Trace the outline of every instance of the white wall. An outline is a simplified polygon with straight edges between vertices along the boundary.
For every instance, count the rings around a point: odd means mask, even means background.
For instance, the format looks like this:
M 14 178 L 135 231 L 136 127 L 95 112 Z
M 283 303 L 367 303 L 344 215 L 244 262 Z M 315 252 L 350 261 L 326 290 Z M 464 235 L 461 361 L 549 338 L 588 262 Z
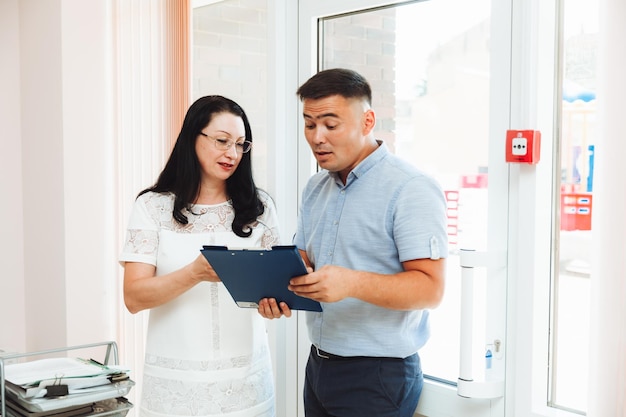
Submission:
M 67 332 L 67 344 L 76 344 L 116 339 L 117 313 L 121 299 L 118 295 L 119 281 L 116 274 L 119 269 L 117 261 L 118 251 L 116 237 L 117 204 L 114 199 L 116 182 L 112 106 L 114 94 L 113 65 L 111 54 L 110 1 L 63 0 L 62 16 L 63 80 L 63 130 L 65 249 Z
M 0 334 L 0 350 L 11 351 L 22 351 L 25 346 L 25 313 L 24 282 L 22 278 L 24 273 L 23 225 L 22 176 L 22 161 L 20 114 L 20 85 L 18 0 L 2 0 L 0 4 L 0 53 L 2 57 L 0 68 L 0 138 L 0 188 L 2 195 L 0 202 L 0 216 L 4 224 L 0 239 L 0 262 L 4 273 L 0 281 L 0 292 L 2 299 L 0 303 L 0 318 L 12 317 L 12 320 L 4 320 L 3 330 Z
M 0 332 L 0 350 L 32 351 L 115 339 L 117 296 L 115 282 L 116 250 L 111 245 L 112 220 L 115 204 L 111 199 L 114 176 L 110 114 L 112 67 L 109 58 L 108 2 L 104 0 L 85 2 L 78 0 L 3 0 L 0 4 L 0 42 L 3 63 L 0 70 L 0 82 L 2 87 L 0 121 L 3 128 L 0 173 L 4 193 L 2 212 L 7 233 L 3 232 L 0 240 L 3 269 L 1 314 L 11 318 L 11 330 Z

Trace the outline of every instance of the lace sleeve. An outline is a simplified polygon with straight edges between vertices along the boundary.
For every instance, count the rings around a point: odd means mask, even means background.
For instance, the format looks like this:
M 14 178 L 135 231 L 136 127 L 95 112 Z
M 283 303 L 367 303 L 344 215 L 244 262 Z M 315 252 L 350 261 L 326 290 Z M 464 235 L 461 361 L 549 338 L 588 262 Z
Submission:
M 131 255 L 150 256 L 156 258 L 156 255 L 158 247 L 158 232 L 153 230 L 149 230 L 129 229 L 127 232 L 127 238 L 124 246 L 123 253 Z
M 141 262 L 156 265 L 159 240 L 160 219 L 158 215 L 163 207 L 159 204 L 154 204 L 160 200 L 159 195 L 153 195 L 153 193 L 147 193 L 138 198 L 135 202 L 130 217 L 126 234 L 126 239 L 120 257 L 120 263 L 122 264 L 127 261 L 134 262 Z

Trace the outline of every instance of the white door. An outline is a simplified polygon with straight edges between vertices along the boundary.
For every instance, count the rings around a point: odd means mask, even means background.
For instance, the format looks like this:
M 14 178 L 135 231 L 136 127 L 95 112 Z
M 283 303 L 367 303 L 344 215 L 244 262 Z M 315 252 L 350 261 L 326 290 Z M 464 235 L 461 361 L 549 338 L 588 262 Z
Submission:
M 377 113 L 377 137 L 385 141 L 392 151 L 432 174 L 440 181 L 448 197 L 450 252 L 444 303 L 431 313 L 432 339 L 420 352 L 426 383 L 416 414 L 427 416 L 504 416 L 506 340 L 506 282 L 508 190 L 508 167 L 504 161 L 504 136 L 509 125 L 510 81 L 510 8 L 492 8 L 491 0 L 433 0 L 427 1 L 317 0 L 299 2 L 299 84 L 319 70 L 335 67 L 347 67 L 361 72 L 372 84 L 374 109 Z M 301 137 L 300 167 L 301 189 L 315 165 Z M 310 345 L 304 339 L 298 350 L 305 353 Z
M 360 0 L 231 0 L 227 1 L 197 0 L 224 10 L 230 16 L 225 26 L 213 23 L 219 11 L 206 8 L 203 15 L 210 23 L 193 17 L 202 28 L 227 36 L 219 53 L 205 54 L 197 48 L 201 68 L 207 72 L 206 94 L 224 91 L 255 111 L 257 178 L 275 195 L 286 237 L 294 232 L 298 194 L 316 167 L 304 137 L 294 88 L 319 69 L 345 65 L 364 73 L 374 86 L 379 135 L 393 150 L 436 176 L 448 191 L 451 252 L 444 303 L 432 313 L 433 338 L 420 353 L 428 379 L 417 413 L 428 416 L 573 417 L 566 409 L 582 410 L 584 386 L 576 376 L 586 373 L 581 332 L 584 322 L 573 320 L 569 305 L 578 318 L 584 311 L 578 291 L 568 302 L 558 302 L 561 328 L 550 327 L 551 264 L 555 246 L 552 187 L 559 175 L 552 172 L 555 98 L 557 4 L 573 7 L 573 0 L 432 0 L 424 1 Z M 302 383 L 309 344 L 303 314 L 296 313 L 297 319 L 273 321 L 271 327 L 277 387 L 277 416 L 302 416 Z M 542 160 L 537 166 L 507 165 L 504 161 L 504 137 L 508 128 L 542 130 Z M 241 62 L 268 62 L 259 84 L 257 65 L 245 65 L 246 71 L 232 71 L 234 45 L 231 31 L 245 23 L 247 30 L 239 29 Z M 568 355 L 551 360 L 549 347 L 551 335 L 559 339 L 558 347 Z M 580 33 L 576 57 L 589 56 L 587 35 Z M 230 83 L 216 78 L 211 66 L 223 64 Z M 557 381 L 567 385 L 549 399 Z M 460 253 L 472 268 L 460 269 Z M 214 36 L 201 37 L 213 48 Z M 560 339 L 569 333 L 575 333 L 576 339 Z M 240 19 L 232 19 L 236 8 Z M 250 42 L 253 32 L 260 38 Z M 560 283 L 560 292 L 569 289 Z

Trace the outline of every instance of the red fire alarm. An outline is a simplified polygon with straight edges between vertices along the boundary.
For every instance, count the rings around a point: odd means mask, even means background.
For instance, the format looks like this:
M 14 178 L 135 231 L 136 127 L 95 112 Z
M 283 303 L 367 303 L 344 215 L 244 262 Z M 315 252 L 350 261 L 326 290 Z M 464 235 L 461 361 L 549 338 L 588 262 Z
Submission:
M 531 130 L 507 130 L 506 143 L 506 162 L 536 164 L 540 158 L 540 153 L 541 135 L 539 131 Z

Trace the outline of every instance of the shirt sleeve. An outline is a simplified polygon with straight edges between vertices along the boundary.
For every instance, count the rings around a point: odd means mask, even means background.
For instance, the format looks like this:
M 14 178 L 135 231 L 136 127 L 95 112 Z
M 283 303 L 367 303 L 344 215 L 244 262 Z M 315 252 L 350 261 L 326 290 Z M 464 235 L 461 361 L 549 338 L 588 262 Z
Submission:
M 416 259 L 435 259 L 446 258 L 448 254 L 447 225 L 447 207 L 445 196 L 438 183 L 433 179 L 427 176 L 417 176 L 407 183 L 400 194 L 395 206 L 394 236 L 401 262 Z
M 157 265 L 157 256 L 159 241 L 159 226 L 158 221 L 155 217 L 150 215 L 147 205 L 146 193 L 137 199 L 133 205 L 126 232 L 126 239 L 120 256 L 119 261 L 122 266 L 127 262 L 139 262 L 153 265 Z

